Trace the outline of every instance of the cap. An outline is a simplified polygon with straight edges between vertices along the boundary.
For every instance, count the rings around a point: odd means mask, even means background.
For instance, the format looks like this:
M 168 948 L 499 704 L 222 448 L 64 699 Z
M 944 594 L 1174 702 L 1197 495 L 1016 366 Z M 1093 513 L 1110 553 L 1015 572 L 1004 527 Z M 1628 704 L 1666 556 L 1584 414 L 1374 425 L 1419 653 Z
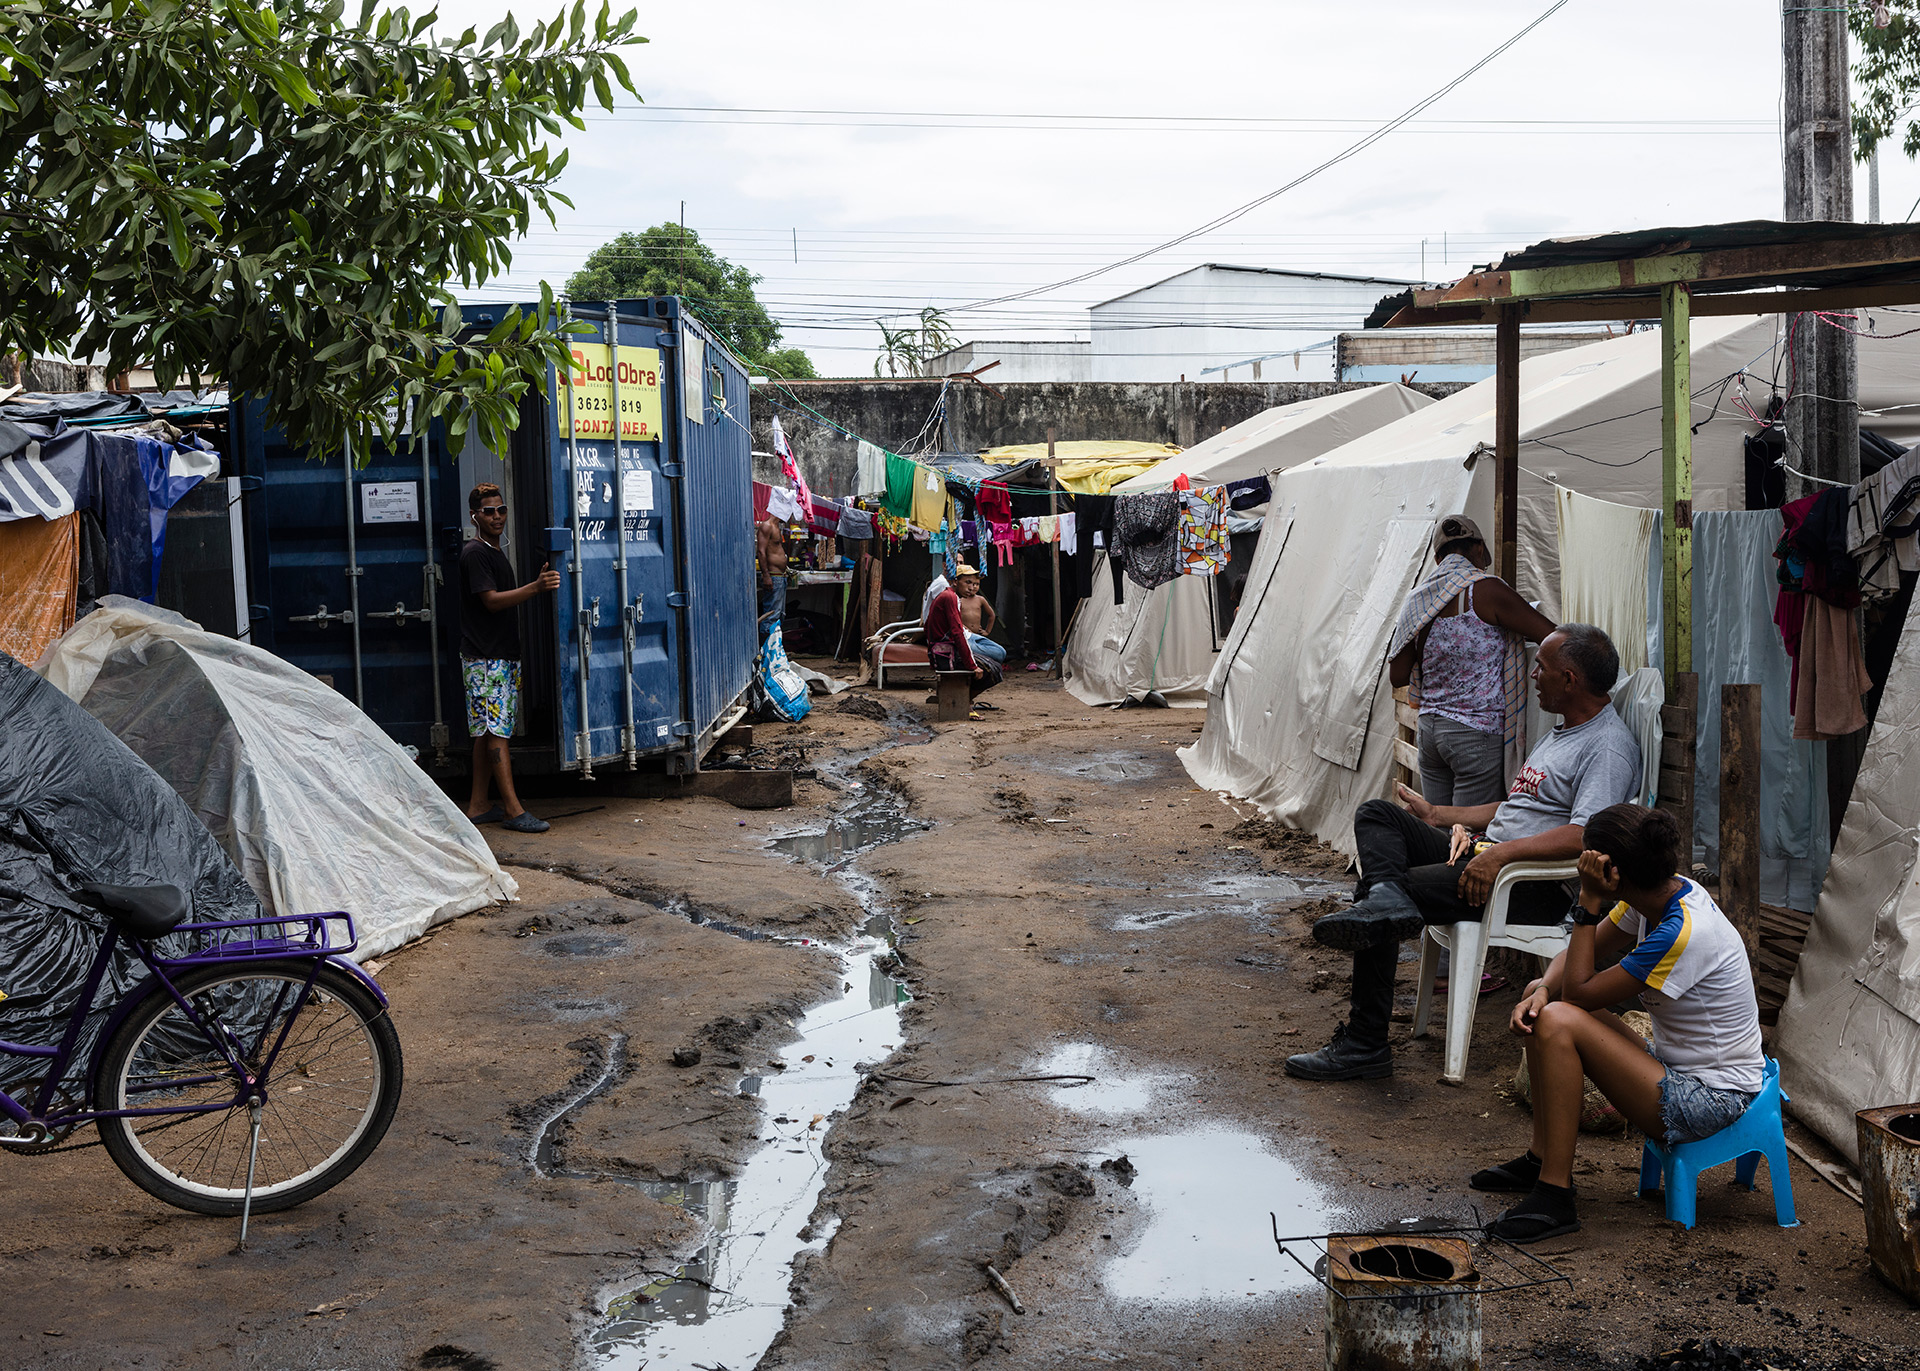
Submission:
M 1464 514 L 1444 516 L 1437 524 L 1433 539 L 1433 549 L 1436 556 L 1446 544 L 1464 539 L 1478 541 L 1484 544 L 1485 540 L 1476 522 Z
M 965 576 L 977 576 L 981 574 L 978 569 L 966 563 L 963 562 L 958 564 L 957 568 L 955 573 L 956 577 Z

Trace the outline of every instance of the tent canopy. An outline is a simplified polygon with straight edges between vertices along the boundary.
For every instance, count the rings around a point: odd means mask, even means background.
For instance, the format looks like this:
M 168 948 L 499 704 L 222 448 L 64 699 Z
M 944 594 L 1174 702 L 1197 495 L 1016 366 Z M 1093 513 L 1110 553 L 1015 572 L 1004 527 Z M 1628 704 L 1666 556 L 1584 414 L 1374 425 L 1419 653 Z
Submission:
M 1124 602 L 1116 604 L 1110 575 L 1095 574 L 1089 597 L 1078 611 L 1063 657 L 1063 682 L 1076 697 L 1089 704 L 1116 704 L 1130 695 L 1156 691 L 1176 705 L 1200 707 L 1206 704 L 1206 684 L 1217 654 L 1215 597 L 1243 578 L 1245 567 L 1234 565 L 1219 577 L 1181 577 L 1149 592 L 1129 583 Z M 1275 472 L 1326 453 L 1360 435 L 1435 403 L 1429 397 L 1393 383 L 1330 395 L 1270 409 L 1114 488 L 1116 494 L 1162 488 L 1183 470 L 1198 484 L 1218 484 Z
M 1163 489 L 1184 473 L 1194 485 L 1214 485 L 1258 477 L 1332 450 L 1379 427 L 1433 404 L 1432 398 L 1395 382 L 1326 395 L 1292 404 L 1273 407 L 1223 431 L 1113 487 L 1115 494 Z
M 350 912 L 359 927 L 361 960 L 399 946 L 436 924 L 518 893 L 472 824 L 382 729 L 339 693 L 269 652 L 203 630 L 179 616 L 112 595 L 49 648 L 36 669 L 125 743 L 183 798 L 230 857 L 269 913 Z
M 1069 490 L 1091 494 L 1106 494 L 1117 484 L 1182 451 L 1176 445 L 1125 440 L 1079 440 L 1055 443 L 1053 455 L 1059 464 L 1055 471 L 1062 486 Z M 1049 457 L 1046 443 L 1003 446 L 981 453 L 979 461 L 996 466 L 1018 465 Z

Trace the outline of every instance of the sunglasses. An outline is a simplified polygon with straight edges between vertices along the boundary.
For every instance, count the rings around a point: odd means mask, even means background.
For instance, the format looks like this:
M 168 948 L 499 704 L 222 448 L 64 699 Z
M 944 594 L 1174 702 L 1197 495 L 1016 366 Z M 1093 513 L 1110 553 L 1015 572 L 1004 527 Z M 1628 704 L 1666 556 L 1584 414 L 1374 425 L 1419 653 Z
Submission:
M 475 513 L 488 516 L 505 515 L 507 508 L 505 504 L 491 506 L 482 506 Z

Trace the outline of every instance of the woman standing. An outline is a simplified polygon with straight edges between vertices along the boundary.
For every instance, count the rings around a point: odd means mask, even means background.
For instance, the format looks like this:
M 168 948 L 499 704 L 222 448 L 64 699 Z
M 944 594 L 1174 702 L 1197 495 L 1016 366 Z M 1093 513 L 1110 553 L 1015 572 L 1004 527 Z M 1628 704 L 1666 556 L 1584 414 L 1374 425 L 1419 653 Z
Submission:
M 1419 711 L 1418 739 L 1422 796 L 1435 805 L 1477 806 L 1500 801 L 1507 791 L 1506 755 L 1509 745 L 1519 754 L 1526 695 L 1523 641 L 1542 642 L 1555 628 L 1554 622 L 1526 603 L 1506 582 L 1488 571 L 1492 558 L 1475 522 L 1463 514 L 1440 519 L 1434 537 L 1436 568 L 1406 599 L 1389 648 L 1389 674 L 1394 687 L 1408 686 Z

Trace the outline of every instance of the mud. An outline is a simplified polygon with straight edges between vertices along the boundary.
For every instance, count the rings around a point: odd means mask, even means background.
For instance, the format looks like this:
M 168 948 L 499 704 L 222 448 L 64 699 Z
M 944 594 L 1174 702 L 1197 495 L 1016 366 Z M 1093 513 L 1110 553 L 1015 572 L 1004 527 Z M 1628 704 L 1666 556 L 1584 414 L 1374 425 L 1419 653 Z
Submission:
M 304 1209 L 256 1219 L 251 1254 L 233 1257 L 234 1224 L 175 1213 L 131 1188 L 98 1149 L 0 1161 L 9 1219 L 0 1241 L 0 1365 L 27 1367 L 560 1368 L 658 1360 L 745 1370 L 756 1347 L 702 1334 L 754 1244 L 773 1254 L 751 1287 L 767 1366 L 849 1371 L 970 1366 L 1319 1367 L 1321 1302 L 1270 1235 L 1486 1213 L 1464 1175 L 1525 1145 L 1528 1116 L 1507 1090 L 1517 1051 L 1501 1029 L 1515 989 L 1482 998 L 1466 1087 L 1440 1086 L 1440 1042 L 1406 1040 L 1412 970 L 1403 975 L 1393 1078 L 1314 1086 L 1281 1075 L 1283 1056 L 1322 1043 L 1343 1011 L 1346 963 L 1308 940 L 1310 918 L 1344 901 L 1344 859 L 1192 786 L 1174 752 L 1193 738 L 1190 713 L 1086 709 L 1038 674 L 1017 673 L 982 723 L 924 724 L 914 691 L 841 695 L 799 725 L 759 726 L 754 752 L 807 768 L 791 810 L 747 813 L 710 799 L 630 800 L 586 791 L 542 802 L 559 818 L 548 835 L 486 834 L 523 883 L 521 903 L 464 917 L 389 959 L 382 973 L 407 1055 L 408 1089 L 390 1136 L 361 1173 Z M 1769 1198 L 1702 1181 L 1697 1229 L 1681 1231 L 1635 1195 L 1636 1141 L 1583 1137 L 1576 1176 L 1586 1228 L 1541 1252 L 1572 1282 L 1488 1301 L 1487 1366 L 1883 1368 L 1910 1365 L 1912 1312 L 1869 1275 L 1859 1208 L 1795 1164 L 1800 1229 L 1775 1228 Z M 799 1046 L 810 1013 L 896 979 L 910 990 L 895 1033 L 831 1057 Z M 740 1203 L 770 1151 L 812 1173 L 799 1211 L 763 1223 Z M 823 1112 L 784 1095 L 802 1056 L 844 1077 L 846 1106 Z M 856 806 L 877 787 L 906 805 L 876 808 L 871 830 Z M 872 941 L 864 982 L 841 954 Z M 1007 1279 L 1024 1316 L 988 1283 L 988 1263 Z M 1086 1085 L 1022 1079 L 1080 1072 Z M 887 909 L 898 946 L 871 920 Z

